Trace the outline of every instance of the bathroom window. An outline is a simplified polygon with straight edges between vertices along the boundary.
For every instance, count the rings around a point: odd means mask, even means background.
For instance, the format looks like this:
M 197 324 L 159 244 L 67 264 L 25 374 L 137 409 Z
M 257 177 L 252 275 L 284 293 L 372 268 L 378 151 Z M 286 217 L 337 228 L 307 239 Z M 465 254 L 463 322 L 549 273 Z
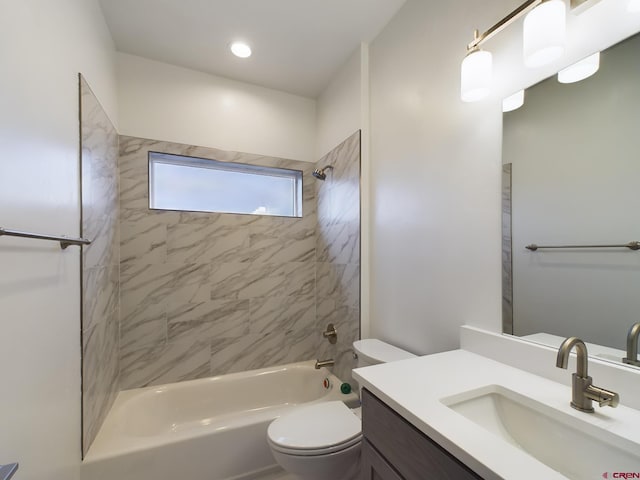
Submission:
M 150 209 L 213 212 L 298 217 L 302 217 L 302 171 L 250 165 L 153 152 L 149 152 L 149 195 Z

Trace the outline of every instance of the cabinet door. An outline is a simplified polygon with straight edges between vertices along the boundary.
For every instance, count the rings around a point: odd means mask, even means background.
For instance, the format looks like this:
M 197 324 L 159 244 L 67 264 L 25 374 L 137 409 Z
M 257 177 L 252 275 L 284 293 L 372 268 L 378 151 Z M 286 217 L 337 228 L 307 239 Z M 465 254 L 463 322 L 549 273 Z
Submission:
M 370 443 L 364 440 L 362 446 L 362 467 L 361 480 L 404 480 L 382 456 L 372 447 Z
M 383 402 L 365 389 L 362 394 L 363 432 L 365 438 L 378 453 L 406 480 L 483 480 L 479 476 L 430 438 L 426 436 Z

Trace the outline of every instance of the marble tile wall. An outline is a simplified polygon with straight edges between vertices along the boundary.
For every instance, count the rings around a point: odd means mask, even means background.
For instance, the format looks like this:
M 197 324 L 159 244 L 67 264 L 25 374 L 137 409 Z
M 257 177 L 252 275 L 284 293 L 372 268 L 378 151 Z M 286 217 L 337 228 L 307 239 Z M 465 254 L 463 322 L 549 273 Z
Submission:
M 327 171 L 327 179 L 316 183 L 316 193 L 318 204 L 318 223 L 316 242 L 317 321 L 321 330 L 325 330 L 328 323 L 333 323 L 338 331 L 338 342 L 333 346 L 325 340 L 322 344 L 320 351 L 321 358 L 333 358 L 337 361 L 333 371 L 342 380 L 352 383 L 351 370 L 357 365 L 353 357 L 352 343 L 360 337 L 360 132 L 358 131 L 343 142 L 319 161 L 316 166 L 332 165 L 335 169 Z
M 315 180 L 311 175 L 315 164 L 270 157 L 122 136 L 120 140 L 121 313 L 120 324 L 120 382 L 123 389 L 185 380 L 316 358 L 323 341 L 316 317 L 316 219 Z M 148 189 L 148 151 L 160 152 L 226 161 L 303 170 L 303 218 L 296 218 L 210 213 L 149 210 Z
M 82 213 L 82 236 L 91 239 L 92 243 L 82 249 L 82 413 L 83 455 L 87 452 L 118 392 L 119 360 L 119 256 L 118 137 L 115 129 L 85 80 L 80 75 L 80 94 Z
M 512 253 L 512 163 L 502 165 L 502 323 L 503 333 L 513 334 L 513 276 Z

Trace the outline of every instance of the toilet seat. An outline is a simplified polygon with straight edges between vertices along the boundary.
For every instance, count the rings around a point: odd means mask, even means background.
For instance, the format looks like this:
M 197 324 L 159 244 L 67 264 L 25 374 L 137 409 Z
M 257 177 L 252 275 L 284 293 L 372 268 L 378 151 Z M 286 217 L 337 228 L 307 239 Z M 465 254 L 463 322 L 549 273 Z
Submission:
M 294 411 L 273 421 L 269 426 L 267 434 L 270 445 L 274 450 L 288 455 L 309 456 L 325 455 L 344 450 L 361 442 L 362 437 L 361 420 L 342 401 L 331 401 L 300 407 Z
M 363 440 L 361 435 L 348 443 L 337 445 L 323 449 L 294 449 L 296 448 L 289 449 L 276 444 L 269 440 L 271 447 L 274 451 L 289 455 L 298 456 L 319 456 L 328 455 L 333 453 L 337 453 L 359 444 Z

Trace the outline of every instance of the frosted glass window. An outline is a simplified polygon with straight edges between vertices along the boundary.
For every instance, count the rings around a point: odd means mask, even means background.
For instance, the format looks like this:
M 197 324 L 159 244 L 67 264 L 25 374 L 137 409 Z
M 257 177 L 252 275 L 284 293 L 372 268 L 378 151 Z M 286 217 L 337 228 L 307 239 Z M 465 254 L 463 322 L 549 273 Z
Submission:
M 298 217 L 302 217 L 302 171 L 265 167 L 151 152 L 149 152 L 149 196 L 151 209 L 232 213 Z

